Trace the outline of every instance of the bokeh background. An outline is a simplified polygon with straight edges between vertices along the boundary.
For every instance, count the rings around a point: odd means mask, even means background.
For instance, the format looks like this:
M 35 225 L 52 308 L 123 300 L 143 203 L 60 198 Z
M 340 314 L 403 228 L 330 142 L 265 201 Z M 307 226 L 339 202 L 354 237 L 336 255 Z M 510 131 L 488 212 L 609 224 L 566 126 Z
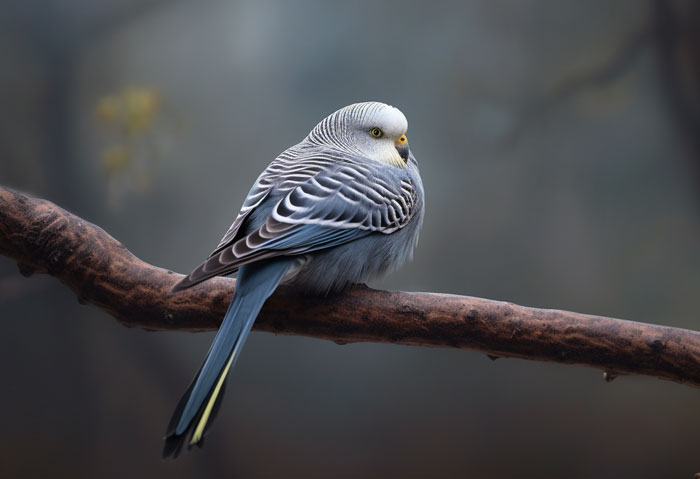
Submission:
M 254 178 L 276 154 L 303 138 L 322 117 L 351 102 L 377 99 L 400 107 L 409 119 L 409 141 L 420 164 L 427 194 L 427 217 L 414 261 L 374 287 L 455 293 L 700 329 L 700 7 L 696 1 L 593 0 L 351 1 L 55 0 L 1 3 L 0 34 L 0 183 L 49 199 L 108 230 L 143 260 L 186 273 L 207 256 L 229 225 Z M 154 333 L 124 328 L 100 310 L 78 304 L 74 294 L 50 277 L 22 278 L 11 260 L 0 257 L 0 477 L 448 477 L 601 478 L 690 477 L 700 470 L 700 394 L 697 389 L 649 378 L 622 377 L 607 385 L 599 370 L 507 359 L 491 362 L 484 355 L 466 351 L 371 344 L 338 345 L 308 338 L 253 334 L 231 378 L 224 405 L 204 448 L 172 462 L 160 461 L 161 438 L 174 405 L 198 367 L 214 334 Z

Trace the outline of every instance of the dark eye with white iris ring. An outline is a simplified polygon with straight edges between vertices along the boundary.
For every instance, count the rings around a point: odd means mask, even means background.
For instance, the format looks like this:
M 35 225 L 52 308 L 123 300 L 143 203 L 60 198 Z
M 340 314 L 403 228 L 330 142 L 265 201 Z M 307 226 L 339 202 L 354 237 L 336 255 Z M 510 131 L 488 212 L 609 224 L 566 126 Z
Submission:
M 381 129 L 376 127 L 371 129 L 370 130 L 369 132 L 372 137 L 377 138 L 381 138 L 383 135 L 383 133 Z

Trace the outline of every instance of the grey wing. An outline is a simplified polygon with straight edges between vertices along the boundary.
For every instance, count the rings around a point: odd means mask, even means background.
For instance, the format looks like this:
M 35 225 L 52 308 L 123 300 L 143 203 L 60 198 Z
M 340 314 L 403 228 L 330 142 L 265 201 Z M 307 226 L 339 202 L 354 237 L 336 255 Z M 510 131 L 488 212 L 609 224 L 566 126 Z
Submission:
M 342 244 L 374 232 L 389 234 L 406 225 L 416 212 L 417 192 L 410 179 L 396 177 L 382 178 L 378 170 L 353 161 L 333 163 L 330 158 L 318 157 L 302 172 L 299 163 L 293 169 L 277 162 L 277 167 L 288 174 L 279 176 L 277 183 L 271 178 L 269 188 L 261 179 L 265 177 L 265 172 L 255 185 L 262 184 L 259 188 L 254 187 L 246 201 L 238 217 L 217 248 L 207 260 L 176 286 L 173 290 L 183 289 L 215 276 L 229 274 L 244 264 L 281 255 L 301 254 Z M 270 201 L 274 189 L 275 197 L 281 191 L 282 195 L 263 224 L 246 235 L 241 235 L 241 228 L 249 213 L 264 201 Z
M 307 151 L 298 146 L 289 149 L 278 156 L 257 179 L 247 196 L 238 215 L 209 257 L 214 256 L 241 237 L 241 228 L 253 210 L 262 204 L 273 190 L 279 192 L 289 191 L 298 185 L 302 184 L 331 165 L 331 159 L 326 155 L 315 154 L 314 150 Z
M 376 167 L 352 163 L 340 165 L 332 170 L 318 174 L 295 188 L 280 201 L 272 211 L 271 219 L 281 223 L 317 225 L 340 229 L 355 229 L 390 234 L 406 225 L 416 212 L 418 193 L 410 178 L 399 175 L 382 174 L 382 170 Z
M 252 211 L 262 203 L 268 196 L 273 186 L 263 180 L 262 175 L 256 182 L 245 199 L 240 211 L 230 227 L 224 235 L 215 249 L 209 256 L 210 257 L 215 255 L 227 246 L 233 243 L 238 236 L 244 222 Z

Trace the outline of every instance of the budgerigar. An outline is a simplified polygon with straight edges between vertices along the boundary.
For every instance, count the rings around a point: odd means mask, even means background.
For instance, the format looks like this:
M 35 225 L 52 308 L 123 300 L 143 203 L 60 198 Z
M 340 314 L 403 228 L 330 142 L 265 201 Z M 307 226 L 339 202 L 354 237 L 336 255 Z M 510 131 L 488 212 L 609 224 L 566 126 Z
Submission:
M 219 404 L 227 374 L 235 362 L 261 308 L 280 283 L 295 285 L 301 294 L 324 294 L 340 290 L 350 284 L 371 280 L 395 268 L 411 257 L 423 221 L 424 193 L 417 163 L 409 148 L 406 136 L 407 120 L 397 108 L 378 102 L 351 104 L 335 112 L 316 125 L 304 140 L 280 154 L 260 175 L 247 196 L 235 220 L 209 258 L 175 286 L 172 291 L 179 291 L 218 275 L 227 275 L 238 271 L 237 286 L 226 315 L 202 366 L 177 406 L 168 427 L 163 455 L 177 457 L 185 440 L 189 446 L 201 445 L 204 433 Z

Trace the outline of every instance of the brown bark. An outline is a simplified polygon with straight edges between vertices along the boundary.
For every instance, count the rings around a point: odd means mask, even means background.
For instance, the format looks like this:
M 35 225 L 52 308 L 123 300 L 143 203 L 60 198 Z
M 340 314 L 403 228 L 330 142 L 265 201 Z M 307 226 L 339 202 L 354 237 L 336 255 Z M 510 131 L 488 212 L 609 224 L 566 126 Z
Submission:
M 590 366 L 602 369 L 608 381 L 620 374 L 652 376 L 700 387 L 700 332 L 564 311 L 530 308 L 505 302 L 436 293 L 415 293 L 380 291 L 358 286 L 340 295 L 324 298 L 302 296 L 283 286 L 266 303 L 254 327 L 258 331 L 309 336 L 343 343 L 365 341 L 413 345 L 451 347 L 476 350 L 493 357 L 512 357 Z M 127 326 L 155 330 L 203 331 L 217 329 L 233 292 L 235 279 L 216 278 L 182 292 L 170 295 L 169 290 L 183 275 L 144 263 L 103 230 L 45 200 L 37 199 L 0 187 L 0 253 L 13 258 L 25 275 L 37 272 L 50 273 L 76 292 L 80 301 L 102 309 Z

